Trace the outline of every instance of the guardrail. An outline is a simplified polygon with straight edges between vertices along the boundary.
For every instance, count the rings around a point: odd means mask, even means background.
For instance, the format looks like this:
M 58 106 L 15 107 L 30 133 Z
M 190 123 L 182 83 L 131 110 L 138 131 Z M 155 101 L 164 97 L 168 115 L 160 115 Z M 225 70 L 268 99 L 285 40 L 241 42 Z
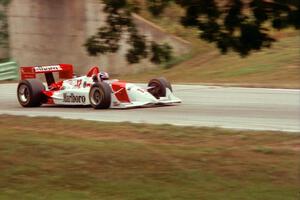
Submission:
M 16 62 L 10 61 L 11 62 L 1 63 L 0 66 L 0 81 L 3 80 L 17 80 L 18 78 L 18 70 L 19 70 L 18 66 Z

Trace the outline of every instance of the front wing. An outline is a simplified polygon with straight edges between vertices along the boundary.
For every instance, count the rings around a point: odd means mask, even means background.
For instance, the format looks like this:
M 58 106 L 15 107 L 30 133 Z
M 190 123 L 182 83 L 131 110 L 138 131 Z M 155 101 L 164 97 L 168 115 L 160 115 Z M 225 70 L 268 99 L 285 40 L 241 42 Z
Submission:
M 166 97 L 162 97 L 158 99 L 154 99 L 146 101 L 133 101 L 129 103 L 120 102 L 116 99 L 115 95 L 112 95 L 112 102 L 110 107 L 113 108 L 122 109 L 127 108 L 142 107 L 146 107 L 156 105 L 167 105 L 175 103 L 181 103 L 181 100 L 174 95 L 168 88 L 166 92 Z

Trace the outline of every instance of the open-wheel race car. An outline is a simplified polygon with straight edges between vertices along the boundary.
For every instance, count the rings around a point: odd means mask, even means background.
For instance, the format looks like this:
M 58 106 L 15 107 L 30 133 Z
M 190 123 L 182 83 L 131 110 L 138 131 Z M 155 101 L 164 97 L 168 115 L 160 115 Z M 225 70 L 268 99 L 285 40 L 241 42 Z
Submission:
M 135 84 L 129 83 L 115 79 L 111 81 L 107 72 L 100 72 L 98 67 L 92 67 L 86 75 L 76 77 L 73 73 L 73 66 L 69 64 L 60 64 L 58 65 L 42 66 L 24 67 L 20 67 L 21 79 L 18 85 L 17 92 L 18 102 L 24 107 L 37 107 L 43 104 L 68 105 L 90 105 L 96 109 L 119 108 L 123 108 L 140 107 L 160 104 L 160 105 L 176 103 L 180 103 L 182 101 L 173 94 L 171 84 L 163 77 L 150 80 L 147 87 L 143 88 Z M 36 74 L 44 74 L 47 84 L 43 84 L 43 82 L 36 78 Z M 60 81 L 55 81 L 53 73 L 58 71 Z

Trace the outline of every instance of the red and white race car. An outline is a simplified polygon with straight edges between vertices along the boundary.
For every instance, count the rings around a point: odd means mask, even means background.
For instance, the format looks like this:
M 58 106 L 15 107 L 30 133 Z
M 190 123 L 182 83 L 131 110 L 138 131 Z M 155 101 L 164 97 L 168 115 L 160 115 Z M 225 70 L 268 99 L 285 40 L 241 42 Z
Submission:
M 174 95 L 170 83 L 164 78 L 158 78 L 150 80 L 147 88 L 143 88 L 137 85 L 117 80 L 110 80 L 108 74 L 105 72 L 100 72 L 98 67 L 91 68 L 86 75 L 78 77 L 73 76 L 73 66 L 69 64 L 60 64 L 58 65 L 27 67 L 20 67 L 21 75 L 21 79 L 18 85 L 17 92 L 18 102 L 24 107 L 36 107 L 44 104 L 67 105 L 90 105 L 96 109 L 119 108 L 124 108 L 139 107 L 158 104 L 166 104 L 179 103 L 182 101 Z M 37 74 L 44 74 L 47 84 L 45 86 L 39 79 L 35 79 Z M 59 72 L 59 78 L 64 80 L 55 82 L 53 72 Z

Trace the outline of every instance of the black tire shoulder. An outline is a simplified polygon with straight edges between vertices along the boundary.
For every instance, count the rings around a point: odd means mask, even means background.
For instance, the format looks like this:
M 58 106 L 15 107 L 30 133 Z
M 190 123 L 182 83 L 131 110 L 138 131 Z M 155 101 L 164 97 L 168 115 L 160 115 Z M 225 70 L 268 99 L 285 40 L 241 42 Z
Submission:
M 164 77 L 158 77 L 160 78 L 155 78 L 150 80 L 148 84 L 148 87 L 154 86 L 159 88 L 155 89 L 150 89 L 148 90 L 151 94 L 157 98 L 166 96 L 166 88 L 168 88 L 172 93 L 172 87 L 169 81 Z
M 92 107 L 96 109 L 107 109 L 110 107 L 111 103 L 111 95 L 112 91 L 110 86 L 108 83 L 104 82 L 97 82 L 92 85 L 89 94 L 89 99 Z M 95 102 L 91 99 L 94 98 L 94 92 L 98 90 L 101 93 L 102 97 L 101 96 L 101 101 L 97 102 Z
M 24 107 L 37 107 L 41 105 L 44 97 L 44 93 L 43 95 L 42 91 L 45 90 L 45 87 L 41 81 L 37 79 L 24 79 L 26 80 L 21 80 L 18 85 L 17 92 L 18 100 L 20 104 Z M 28 100 L 24 102 L 20 98 L 19 90 L 22 85 L 25 85 L 28 89 L 29 94 L 28 95 Z

